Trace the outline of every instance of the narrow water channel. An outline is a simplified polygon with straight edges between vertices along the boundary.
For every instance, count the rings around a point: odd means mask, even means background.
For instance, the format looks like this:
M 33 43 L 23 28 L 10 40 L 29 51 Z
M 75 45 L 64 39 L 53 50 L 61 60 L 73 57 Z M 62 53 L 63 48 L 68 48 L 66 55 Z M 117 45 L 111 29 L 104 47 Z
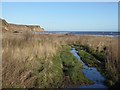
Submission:
M 82 71 L 86 77 L 87 78 L 95 83 L 92 85 L 85 85 L 78 87 L 81 88 L 106 88 L 107 90 L 107 86 L 104 85 L 104 83 L 105 79 L 95 67 L 89 67 L 83 62 L 80 57 L 77 53 L 79 52 L 74 49 L 76 48 L 72 48 L 71 53 L 81 62 L 82 62 L 83 66 L 83 70 Z

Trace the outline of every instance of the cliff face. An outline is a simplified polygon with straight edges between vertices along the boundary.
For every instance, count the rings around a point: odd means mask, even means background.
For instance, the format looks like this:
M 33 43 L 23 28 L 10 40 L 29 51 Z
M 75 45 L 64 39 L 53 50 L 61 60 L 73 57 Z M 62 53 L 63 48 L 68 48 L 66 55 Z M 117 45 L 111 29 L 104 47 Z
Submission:
M 29 31 L 40 32 L 45 30 L 39 26 L 35 25 L 20 25 L 8 23 L 7 24 L 6 20 L 0 19 L 0 22 L 2 22 L 2 30 L 3 32 L 8 31 L 12 31 L 13 32 L 15 31 L 20 32 Z

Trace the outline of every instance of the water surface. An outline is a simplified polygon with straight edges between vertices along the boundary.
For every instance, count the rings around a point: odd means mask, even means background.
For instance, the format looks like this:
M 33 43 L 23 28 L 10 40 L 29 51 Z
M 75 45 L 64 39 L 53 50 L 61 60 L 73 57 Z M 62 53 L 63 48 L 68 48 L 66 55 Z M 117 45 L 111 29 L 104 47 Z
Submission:
M 43 32 L 35 32 L 35 34 L 67 34 L 80 35 L 85 35 L 89 36 L 87 35 L 92 36 L 101 36 L 114 37 L 119 37 L 120 36 L 120 32 L 104 32 L 100 31 L 102 32 L 98 31 L 90 31 L 92 32 L 88 31 L 84 32 L 86 31 L 45 31 Z
M 71 51 L 72 54 L 81 62 L 82 62 L 83 68 L 82 72 L 83 72 L 86 77 L 87 78 L 95 83 L 92 85 L 85 85 L 78 87 L 81 88 L 107 88 L 107 85 L 106 87 L 104 83 L 105 79 L 95 67 L 89 67 L 82 61 L 80 57 L 77 53 L 79 52 L 75 50 L 75 49 L 74 47 Z

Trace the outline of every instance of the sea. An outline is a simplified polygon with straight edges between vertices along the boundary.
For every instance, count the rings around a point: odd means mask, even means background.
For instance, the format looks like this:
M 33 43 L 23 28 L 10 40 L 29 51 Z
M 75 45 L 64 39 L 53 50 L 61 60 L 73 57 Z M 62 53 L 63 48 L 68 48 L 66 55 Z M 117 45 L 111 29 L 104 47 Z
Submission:
M 100 31 L 102 32 L 95 31 L 97 32 L 93 31 L 95 32 L 91 31 L 92 32 L 88 31 L 90 32 L 80 31 L 45 31 L 43 32 L 33 32 L 36 34 L 64 34 L 68 35 L 66 34 L 77 35 L 84 35 L 97 36 L 103 36 L 116 37 L 120 37 L 120 32 L 104 32 Z

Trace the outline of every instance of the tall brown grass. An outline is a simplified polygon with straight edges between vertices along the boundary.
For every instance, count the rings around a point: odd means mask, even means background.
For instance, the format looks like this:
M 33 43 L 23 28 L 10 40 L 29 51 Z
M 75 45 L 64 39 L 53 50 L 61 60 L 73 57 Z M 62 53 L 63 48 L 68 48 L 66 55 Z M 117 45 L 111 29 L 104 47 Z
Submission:
M 111 85 L 113 85 L 118 81 L 119 81 L 120 72 L 119 71 L 119 61 L 120 59 L 118 51 L 120 50 L 120 46 L 118 44 L 118 38 L 106 37 L 87 36 L 71 35 L 33 35 L 29 33 L 19 34 L 12 34 L 8 33 L 10 34 L 3 34 L 3 37 L 2 42 L 3 40 L 2 47 L 2 59 L 3 71 L 2 75 L 3 79 L 3 87 L 34 87 L 35 85 L 36 80 L 38 76 L 35 72 L 35 71 L 39 70 L 40 66 L 41 66 L 44 64 L 46 64 L 46 68 L 50 67 L 51 64 L 52 66 L 52 57 L 54 57 L 61 48 L 62 45 L 70 44 L 74 44 L 85 45 L 95 49 L 95 50 L 102 51 L 104 50 L 104 47 L 106 47 L 106 53 L 107 57 L 105 61 L 105 65 L 106 71 L 110 80 Z
M 113 39 L 112 42 L 111 41 L 106 52 L 107 60 L 106 58 L 106 62 L 105 65 L 106 63 L 105 67 L 106 65 L 106 70 L 108 74 L 109 81 L 109 85 L 112 86 L 116 84 L 120 83 L 119 79 L 120 81 L 120 73 L 119 66 L 120 58 L 119 54 L 120 48 L 118 40 L 120 40 L 120 38 L 115 38 L 117 39 Z
M 0 82 L 2 82 L 2 28 L 1 25 L 2 27 L 2 22 L 0 20 Z M 0 89 L 2 89 L 2 83 L 0 83 Z
M 40 39 L 39 40 L 35 40 L 32 35 L 26 34 L 20 35 L 20 37 L 17 33 L 17 35 L 3 34 L 2 45 L 2 64 L 3 68 L 2 73 L 2 82 L 3 88 L 18 87 L 34 87 L 35 81 L 36 83 L 37 75 L 35 72 L 35 71 L 39 70 L 41 65 L 44 64 L 46 64 L 49 66 L 47 66 L 48 68 L 51 63 L 52 65 L 51 61 L 51 57 L 53 57 L 57 52 L 60 47 L 60 46 L 59 42 L 54 40 L 54 41 L 46 39 L 44 41 Z M 46 63 L 50 63 L 48 64 Z

